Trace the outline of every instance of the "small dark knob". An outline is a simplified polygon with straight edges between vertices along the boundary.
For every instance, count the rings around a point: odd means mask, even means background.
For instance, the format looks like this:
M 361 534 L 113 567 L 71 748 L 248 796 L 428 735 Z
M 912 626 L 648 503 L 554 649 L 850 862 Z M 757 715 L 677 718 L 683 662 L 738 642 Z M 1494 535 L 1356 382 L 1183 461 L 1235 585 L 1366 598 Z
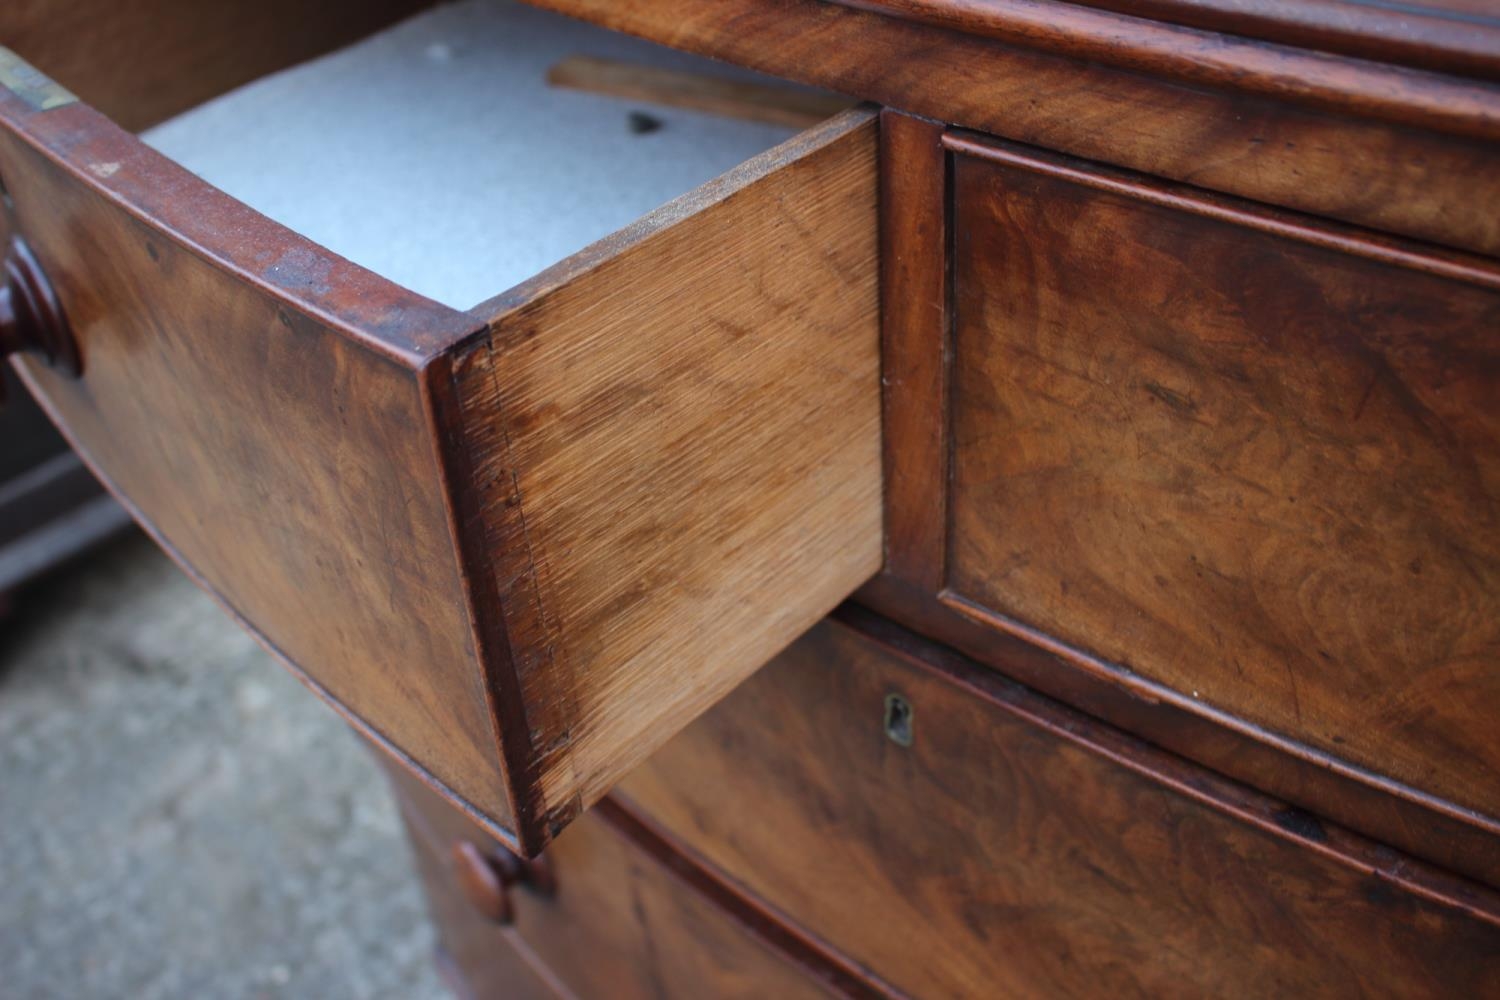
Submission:
M 477 911 L 487 919 L 498 924 L 510 924 L 514 918 L 514 909 L 509 894 L 509 887 L 521 884 L 540 894 L 550 896 L 556 892 L 556 882 L 550 867 L 544 858 L 526 860 L 500 844 L 484 849 L 470 841 L 457 841 L 452 847 L 451 859 L 461 890 Z
M 30 249 L 19 236 L 11 236 L 4 262 L 3 282 L 0 286 L 0 357 L 23 353 L 37 354 L 54 367 L 74 375 L 81 372 L 81 359 L 58 300 Z

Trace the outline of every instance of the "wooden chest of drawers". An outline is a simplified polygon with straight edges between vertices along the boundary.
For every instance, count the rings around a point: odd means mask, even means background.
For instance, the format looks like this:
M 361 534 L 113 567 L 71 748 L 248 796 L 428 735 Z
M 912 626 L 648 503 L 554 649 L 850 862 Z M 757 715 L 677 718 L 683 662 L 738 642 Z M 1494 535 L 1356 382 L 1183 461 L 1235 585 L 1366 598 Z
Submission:
M 281 5 L 229 4 L 215 19 L 157 0 L 163 48 L 105 56 L 102 28 L 59 32 L 57 7 L 37 2 L 0 15 L 0 39 L 60 83 L 10 58 L 0 74 L 0 163 L 18 259 L 31 252 L 67 322 L 12 321 L 22 375 L 63 429 L 185 566 L 389 755 L 454 977 L 478 995 L 1268 995 L 1500 995 L 1500 671 L 1500 19 L 1455 1 L 1394 12 L 1362 3 L 723 1 L 690 5 L 544 0 L 539 8 L 879 105 L 838 114 L 472 310 L 440 305 L 278 224 L 172 163 L 84 102 L 137 129 L 427 6 L 389 3 L 280 34 Z M 81 378 L 35 355 L 60 341 L 77 346 Z M 533 143 L 544 161 L 582 139 L 561 129 Z M 210 69 L 238 35 L 262 41 Z M 136 86 L 148 56 L 163 84 Z

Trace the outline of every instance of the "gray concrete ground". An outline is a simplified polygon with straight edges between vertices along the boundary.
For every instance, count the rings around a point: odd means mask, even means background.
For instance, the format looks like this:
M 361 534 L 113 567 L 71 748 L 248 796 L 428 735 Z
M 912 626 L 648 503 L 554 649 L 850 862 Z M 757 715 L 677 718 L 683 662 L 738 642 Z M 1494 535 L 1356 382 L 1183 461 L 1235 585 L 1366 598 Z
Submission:
M 116 998 L 421 998 L 445 996 L 430 963 L 431 935 L 394 808 L 367 753 L 332 712 L 283 671 L 143 538 L 131 534 L 22 596 L 10 617 L 0 621 L 0 1000 Z

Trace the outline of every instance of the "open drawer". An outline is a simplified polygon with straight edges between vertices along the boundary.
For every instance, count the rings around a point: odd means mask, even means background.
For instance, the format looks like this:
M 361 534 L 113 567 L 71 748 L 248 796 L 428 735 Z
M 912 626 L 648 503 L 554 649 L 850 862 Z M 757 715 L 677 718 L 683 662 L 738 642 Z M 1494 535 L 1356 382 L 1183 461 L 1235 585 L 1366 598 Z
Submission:
M 30 252 L 12 246 L 14 298 L 49 283 L 82 366 L 79 376 L 35 353 L 16 355 L 23 378 L 82 454 L 166 548 L 251 631 L 368 734 L 528 854 L 877 570 L 881 557 L 875 119 L 851 110 L 789 139 L 468 311 L 429 299 L 276 222 L 190 172 L 12 55 L 0 60 L 0 167 L 13 228 Z M 360 162 L 442 163 L 478 152 L 463 142 L 413 158 L 399 137 L 350 157 L 347 139 L 329 134 L 326 155 L 348 158 L 347 183 L 286 193 L 301 202 L 336 201 L 363 183 L 375 213 L 407 193 L 362 179 Z M 180 51 L 227 49 L 286 4 L 231 4 L 201 24 L 165 1 L 159 35 L 201 30 Z M 544 165 L 583 145 L 611 158 L 609 143 L 564 120 L 525 137 L 530 156 Z M 292 91 L 310 104 L 369 96 L 364 86 L 320 87 L 312 76 Z M 577 218 L 576 191 L 554 184 L 534 196 L 555 198 L 559 225 Z M 47 317 L 23 314 L 11 330 L 47 347 Z M 275 119 L 243 122 L 271 145 L 288 141 Z M 474 266 L 438 240 L 439 270 Z M 410 213 L 412 247 L 431 221 Z M 329 122 L 362 112 L 318 105 Z M 496 6 L 484 16 L 547 17 Z M 498 85 L 490 101 L 530 100 Z M 446 54 L 429 42 L 418 54 L 442 62 Z M 92 57 L 108 60 L 114 50 L 100 38 Z

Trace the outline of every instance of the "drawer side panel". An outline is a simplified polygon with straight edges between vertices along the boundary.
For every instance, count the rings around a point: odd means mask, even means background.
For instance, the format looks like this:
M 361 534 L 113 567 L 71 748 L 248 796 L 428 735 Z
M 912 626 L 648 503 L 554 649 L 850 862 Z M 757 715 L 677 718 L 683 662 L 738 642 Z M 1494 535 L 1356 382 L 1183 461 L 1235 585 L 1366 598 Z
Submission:
M 772 150 L 536 279 L 494 323 L 494 340 L 457 366 L 466 424 L 497 574 L 512 592 L 534 587 L 535 602 L 511 598 L 510 645 L 538 659 L 519 666 L 527 694 L 528 729 L 542 763 L 539 785 L 552 826 L 601 796 L 618 777 L 748 675 L 878 570 L 881 557 L 880 417 L 875 118 L 855 110 Z M 513 565 L 523 548 L 526 580 Z

